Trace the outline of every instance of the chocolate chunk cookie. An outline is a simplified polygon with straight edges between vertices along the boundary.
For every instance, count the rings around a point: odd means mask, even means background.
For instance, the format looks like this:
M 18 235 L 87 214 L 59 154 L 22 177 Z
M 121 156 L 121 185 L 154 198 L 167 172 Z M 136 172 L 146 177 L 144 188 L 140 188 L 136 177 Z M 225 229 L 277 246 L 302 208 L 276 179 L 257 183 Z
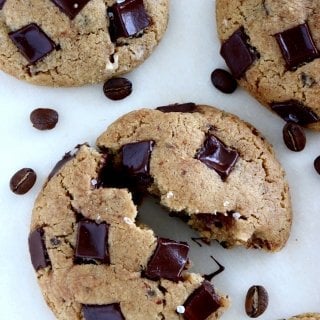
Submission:
M 319 320 L 320 318 L 320 314 L 318 313 L 305 313 L 307 314 L 303 314 L 301 315 L 295 316 L 289 319 L 290 320 Z
M 316 1 L 286 0 L 259 0 L 239 1 L 217 0 L 216 5 L 217 27 L 222 44 L 221 53 L 232 73 L 241 85 L 245 88 L 263 104 L 272 110 L 285 120 L 320 131 L 320 81 L 318 69 L 320 68 L 320 34 L 318 24 L 320 9 L 320 3 Z
M 90 83 L 96 83 L 130 71 L 141 63 L 149 56 L 164 34 L 168 19 L 168 0 L 127 0 L 123 1 L 109 0 L 31 0 L 27 2 L 19 0 L 5 0 L 0 2 L 0 69 L 20 79 L 37 84 L 55 86 L 78 86 Z
M 203 238 L 217 240 L 225 247 L 240 245 L 255 248 L 262 248 L 269 251 L 278 251 L 284 246 L 289 236 L 292 218 L 290 197 L 282 168 L 276 159 L 271 147 L 254 128 L 232 115 L 207 106 L 200 106 L 189 104 L 160 107 L 159 110 L 144 109 L 132 112 L 122 117 L 110 126 L 97 140 L 98 147 L 106 152 L 115 169 L 107 170 L 102 183 L 108 186 L 120 185 L 134 191 L 147 192 L 159 197 L 161 204 L 171 211 L 186 218 L 190 226 L 198 230 Z M 115 181 L 111 178 L 112 172 L 117 172 Z
M 83 144 L 75 154 L 68 153 L 50 175 L 36 201 L 33 212 L 29 242 L 29 247 L 32 263 L 45 299 L 57 318 L 63 320 L 83 319 L 88 320 L 117 319 L 121 320 L 128 319 L 173 319 L 199 320 L 218 319 L 228 305 L 228 298 L 218 294 L 212 284 L 199 275 L 188 272 L 189 262 L 188 254 L 189 248 L 187 243 L 156 237 L 153 231 L 135 223 L 137 210 L 127 189 L 102 187 L 101 175 L 109 160 L 106 152 L 99 152 Z M 145 168 L 135 168 L 135 172 L 143 173 Z M 130 146 L 126 152 L 130 152 Z

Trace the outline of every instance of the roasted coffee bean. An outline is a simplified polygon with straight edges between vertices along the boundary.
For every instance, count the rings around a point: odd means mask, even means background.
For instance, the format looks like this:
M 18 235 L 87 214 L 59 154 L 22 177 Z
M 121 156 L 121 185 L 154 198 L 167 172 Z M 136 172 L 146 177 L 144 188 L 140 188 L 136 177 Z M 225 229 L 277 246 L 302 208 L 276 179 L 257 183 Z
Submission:
M 34 110 L 33 110 L 30 115 L 30 119 L 33 125 L 36 129 L 43 130 L 48 130 L 53 129 L 56 125 L 58 121 L 59 116 L 57 112 L 55 110 L 47 108 L 39 108 Z
M 267 308 L 268 306 L 268 293 L 264 287 L 262 286 L 256 285 L 249 288 L 249 289 L 246 296 L 245 307 L 246 312 L 248 316 L 252 318 L 256 318 L 263 314 Z
M 11 191 L 17 194 L 21 195 L 26 193 L 32 188 L 35 183 L 36 179 L 36 174 L 33 169 L 29 168 L 23 168 L 15 173 L 10 180 L 10 187 Z
M 236 90 L 237 86 L 237 82 L 230 73 L 225 70 L 219 69 L 217 69 L 212 72 L 211 77 L 212 84 L 219 90 L 224 93 L 228 94 L 232 93 Z
M 306 142 L 306 137 L 304 131 L 302 127 L 295 123 L 289 122 L 284 126 L 283 131 L 283 139 L 287 147 L 291 150 L 297 152 L 301 151 L 305 148 Z
M 131 94 L 132 90 L 132 84 L 128 79 L 124 78 L 113 78 L 107 81 L 106 81 L 103 87 L 103 89 L 105 96 L 112 100 L 120 100 L 125 98 Z
M 318 174 L 320 174 L 320 156 L 318 156 L 314 161 L 314 167 Z

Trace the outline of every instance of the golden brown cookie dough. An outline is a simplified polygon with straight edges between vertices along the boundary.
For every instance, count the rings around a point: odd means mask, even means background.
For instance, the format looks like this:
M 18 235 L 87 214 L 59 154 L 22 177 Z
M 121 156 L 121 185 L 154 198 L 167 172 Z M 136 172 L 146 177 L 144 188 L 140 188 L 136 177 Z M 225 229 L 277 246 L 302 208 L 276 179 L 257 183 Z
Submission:
M 109 30 L 110 19 L 107 11 L 117 2 L 113 0 L 83 0 L 79 1 L 69 0 L 75 7 L 65 11 L 61 10 L 55 3 L 64 3 L 60 0 L 1 0 L 0 5 L 0 69 L 18 78 L 36 84 L 54 86 L 78 86 L 90 83 L 96 83 L 127 72 L 139 65 L 149 56 L 161 39 L 166 29 L 168 20 L 168 0 L 133 0 L 126 0 L 126 2 L 144 3 L 145 12 L 150 22 L 148 26 L 131 36 L 123 36 L 111 42 Z M 41 37 L 36 41 L 43 44 L 42 51 L 30 55 L 29 60 L 24 56 L 12 39 L 9 34 L 26 27 L 24 34 L 31 37 Z M 80 8 L 81 4 L 85 5 L 74 17 L 69 11 L 74 12 L 74 8 Z
M 160 203 L 169 210 L 188 217 L 190 225 L 199 231 L 202 237 L 218 240 L 225 247 L 240 245 L 272 251 L 278 251 L 285 245 L 290 232 L 292 215 L 290 197 L 283 170 L 276 159 L 271 146 L 260 135 L 255 128 L 245 123 L 235 116 L 211 107 L 194 105 L 194 112 L 163 112 L 156 110 L 144 109 L 132 112 L 122 117 L 110 126 L 97 140 L 97 146 L 114 154 L 119 154 L 124 145 L 140 141 L 155 141 L 150 158 L 150 174 L 152 182 L 148 189 L 150 193 L 160 198 Z M 217 138 L 230 150 L 224 155 L 233 161 L 229 174 L 212 169 L 196 157 L 204 151 L 204 146 L 212 137 Z M 217 155 L 224 153 L 223 147 L 218 147 Z M 233 152 L 238 153 L 238 159 L 233 158 Z
M 218 319 L 228 305 L 228 298 L 215 293 L 212 285 L 198 274 L 189 273 L 187 269 L 189 265 L 185 252 L 179 256 L 180 250 L 185 250 L 186 244 L 157 239 L 152 230 L 135 225 L 137 210 L 131 198 L 131 194 L 125 189 L 105 188 L 97 187 L 101 167 L 105 161 L 105 156 L 92 148 L 82 145 L 75 155 L 68 154 L 57 165 L 44 186 L 35 203 L 32 218 L 29 246 L 33 265 L 37 273 L 38 281 L 45 299 L 57 318 L 63 320 L 83 319 L 88 320 L 106 319 L 103 314 L 113 314 L 114 319 L 139 320 L 152 319 L 181 319 L 178 312 L 185 315 L 185 319 L 190 320 L 196 319 L 189 314 L 199 308 L 193 297 L 204 299 L 206 306 L 205 318 L 198 319 Z M 176 275 L 168 264 L 163 265 L 161 250 L 157 248 L 162 240 L 170 251 L 166 251 L 165 246 L 161 247 L 168 255 L 172 250 L 182 262 L 177 263 L 173 257 L 170 266 L 177 264 L 182 268 Z M 155 275 L 159 269 L 161 278 Z M 172 246 L 181 246 L 177 251 Z
M 222 44 L 221 52 L 232 72 L 242 86 L 246 89 L 263 104 L 272 109 L 280 115 L 287 121 L 293 121 L 316 130 L 320 130 L 320 78 L 318 70 L 320 69 L 320 38 L 319 25 L 320 5 L 319 1 L 283 0 L 254 0 L 242 1 L 216 0 L 216 6 L 217 28 Z
M 289 319 L 290 320 L 319 320 L 320 318 L 320 314 L 318 313 L 305 313 L 307 314 L 303 314 L 301 315 L 295 316 Z

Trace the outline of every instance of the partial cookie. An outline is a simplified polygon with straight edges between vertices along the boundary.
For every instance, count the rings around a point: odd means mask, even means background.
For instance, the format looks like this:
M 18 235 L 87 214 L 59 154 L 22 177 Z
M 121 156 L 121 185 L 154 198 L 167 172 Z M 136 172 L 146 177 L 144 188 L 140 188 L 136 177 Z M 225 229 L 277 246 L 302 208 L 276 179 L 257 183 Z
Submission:
M 123 1 L 109 0 L 32 0 L 28 1 L 18 0 L 1 0 L 0 5 L 0 69 L 20 79 L 37 84 L 55 86 L 78 86 L 90 83 L 97 83 L 121 74 L 128 72 L 143 62 L 152 52 L 164 34 L 168 20 L 168 0 L 127 0 Z
M 289 320 L 319 320 L 320 318 L 320 314 L 318 313 L 308 313 L 300 315 L 290 318 Z
M 290 232 L 292 215 L 290 198 L 283 170 L 276 159 L 271 146 L 260 135 L 256 129 L 245 123 L 235 116 L 208 106 L 199 106 L 188 104 L 163 107 L 158 110 L 144 109 L 132 112 L 122 117 L 110 126 L 97 140 L 98 147 L 108 154 L 109 164 L 105 166 L 105 172 L 101 177 L 102 185 L 126 187 L 134 191 L 142 192 L 147 191 L 160 198 L 160 203 L 169 210 L 188 219 L 190 225 L 199 231 L 202 237 L 217 240 L 225 247 L 240 245 L 272 251 L 278 251 L 285 245 Z
M 291 121 L 316 130 L 320 130 L 320 78 L 319 74 L 320 66 L 320 31 L 318 22 L 320 13 L 320 1 L 282 0 L 250 0 L 246 1 L 234 0 L 217 0 L 216 5 L 217 27 L 222 44 L 221 53 L 234 76 L 239 82 L 244 87 L 263 104 L 275 112 L 286 121 Z
M 127 189 L 103 188 L 100 179 L 101 171 L 105 166 L 109 157 L 83 144 L 75 154 L 68 153 L 54 168 L 35 203 L 32 218 L 29 246 L 32 262 L 37 274 L 38 281 L 45 299 L 57 318 L 63 320 L 83 319 L 88 320 L 116 319 L 120 320 L 175 319 L 197 320 L 217 320 L 228 305 L 228 299 L 216 293 L 212 285 L 198 274 L 189 273 L 188 244 L 155 237 L 153 231 L 135 224 L 137 210 Z

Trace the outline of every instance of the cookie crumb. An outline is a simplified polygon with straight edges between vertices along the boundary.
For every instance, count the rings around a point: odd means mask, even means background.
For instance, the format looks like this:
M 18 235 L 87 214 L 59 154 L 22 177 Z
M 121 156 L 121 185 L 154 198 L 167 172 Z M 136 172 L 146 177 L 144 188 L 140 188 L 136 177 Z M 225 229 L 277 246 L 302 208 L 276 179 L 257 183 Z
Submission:
M 181 305 L 179 306 L 177 306 L 176 311 L 176 312 L 180 314 L 184 314 L 185 312 L 185 307 Z

